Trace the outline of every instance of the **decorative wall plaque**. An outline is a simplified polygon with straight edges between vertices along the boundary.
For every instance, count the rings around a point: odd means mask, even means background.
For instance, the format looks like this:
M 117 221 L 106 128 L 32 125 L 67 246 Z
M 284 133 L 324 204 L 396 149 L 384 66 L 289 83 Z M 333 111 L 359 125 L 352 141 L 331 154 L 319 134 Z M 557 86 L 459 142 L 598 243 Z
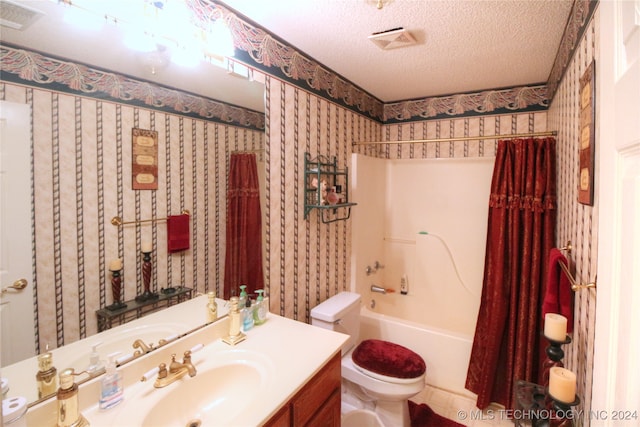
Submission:
M 158 186 L 158 135 L 156 131 L 133 128 L 132 131 L 132 189 L 137 190 L 157 190 Z
M 580 79 L 580 116 L 579 157 L 579 170 L 578 201 L 583 204 L 589 205 L 593 206 L 594 188 L 595 136 L 595 61 L 593 61 Z

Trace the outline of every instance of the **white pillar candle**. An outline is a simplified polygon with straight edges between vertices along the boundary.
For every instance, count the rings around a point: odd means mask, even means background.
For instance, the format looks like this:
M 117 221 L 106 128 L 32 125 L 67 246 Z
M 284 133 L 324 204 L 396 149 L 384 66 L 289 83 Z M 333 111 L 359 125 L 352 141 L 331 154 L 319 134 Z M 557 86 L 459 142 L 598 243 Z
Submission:
M 122 269 L 122 260 L 118 258 L 119 259 L 112 260 L 109 265 L 109 270 L 112 271 L 118 271 Z
M 152 242 L 148 241 L 143 241 L 141 247 L 142 252 L 146 253 L 151 252 L 152 252 Z
M 551 367 L 549 374 L 549 392 L 552 397 L 557 400 L 566 403 L 571 403 L 575 401 L 576 387 L 576 374 L 569 370 L 561 367 Z
M 544 335 L 549 339 L 554 341 L 563 342 L 566 340 L 567 322 L 567 318 L 559 314 L 553 313 L 548 313 L 545 315 L 544 330 Z

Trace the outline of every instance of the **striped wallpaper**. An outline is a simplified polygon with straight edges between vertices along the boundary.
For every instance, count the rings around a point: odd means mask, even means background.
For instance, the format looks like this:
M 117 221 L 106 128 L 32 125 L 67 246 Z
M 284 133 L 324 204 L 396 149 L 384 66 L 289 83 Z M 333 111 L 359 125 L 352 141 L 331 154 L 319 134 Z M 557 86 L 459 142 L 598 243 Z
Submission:
M 597 218 L 598 184 L 595 185 L 595 207 L 580 204 L 577 200 L 579 169 L 579 91 L 580 85 L 579 80 L 593 60 L 598 58 L 599 13 L 597 9 L 578 43 L 577 47 L 548 111 L 549 128 L 558 130 L 557 190 L 558 194 L 557 246 L 562 247 L 570 240 L 574 249 L 569 256 L 574 268 L 576 279 L 584 284 L 595 280 L 597 265 Z M 576 373 L 578 381 L 577 391 L 582 401 L 580 409 L 588 413 L 591 408 L 591 396 L 594 356 L 596 291 L 584 289 L 575 293 L 574 325 L 573 342 L 565 347 L 565 366 Z M 590 417 L 585 417 L 583 426 L 590 426 Z M 596 79 L 598 75 L 598 65 L 596 61 Z
M 37 330 L 36 345 L 56 347 L 88 336 L 97 331 L 96 310 L 112 303 L 108 266 L 111 259 L 123 258 L 123 300 L 133 299 L 142 289 L 141 241 L 150 239 L 154 245 L 152 286 L 154 290 L 173 285 L 184 285 L 202 292 L 215 289 L 219 293 L 223 278 L 226 207 L 226 179 L 229 153 L 234 150 L 264 148 L 263 132 L 172 114 L 57 92 L 3 83 L 0 87 L 0 99 L 30 104 L 33 111 L 31 128 L 33 149 L 32 169 L 33 175 L 34 273 Z M 159 190 L 131 190 L 131 128 L 149 129 L 158 131 L 159 151 Z M 167 254 L 165 222 L 116 227 L 110 224 L 112 216 L 120 216 L 125 221 L 164 217 L 180 213 L 184 209 L 191 210 L 191 250 L 174 254 Z

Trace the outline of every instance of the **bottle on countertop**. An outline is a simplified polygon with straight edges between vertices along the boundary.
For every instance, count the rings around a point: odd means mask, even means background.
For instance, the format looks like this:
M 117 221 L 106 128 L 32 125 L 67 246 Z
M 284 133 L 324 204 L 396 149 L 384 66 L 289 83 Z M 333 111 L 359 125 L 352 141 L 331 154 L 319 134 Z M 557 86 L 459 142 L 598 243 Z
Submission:
M 119 352 L 108 355 L 109 360 L 107 364 L 105 376 L 101 380 L 100 409 L 108 409 L 113 407 L 120 403 L 124 399 L 123 385 L 123 381 L 121 373 L 117 371 L 115 359 Z
M 266 320 L 268 309 L 267 304 L 268 302 L 264 300 L 264 295 L 263 297 L 264 289 L 260 289 L 255 291 L 259 294 L 258 295 L 256 301 L 256 306 L 254 309 L 254 321 L 255 325 L 259 325 L 263 324 Z
M 248 297 L 247 295 L 246 288 L 248 286 L 243 284 L 239 286 L 240 290 L 240 292 L 238 304 L 239 310 L 242 311 L 246 305 L 246 301 Z
M 242 325 L 243 331 L 247 331 L 251 329 L 254 325 L 254 318 L 253 313 L 254 307 L 251 306 L 251 299 L 247 298 L 245 303 L 245 307 L 243 311 L 242 321 L 243 321 Z
M 36 375 L 38 392 L 38 398 L 42 398 L 56 393 L 57 387 L 57 370 L 53 365 L 53 354 L 49 351 L 47 345 L 46 353 L 41 354 L 37 357 L 39 369 Z

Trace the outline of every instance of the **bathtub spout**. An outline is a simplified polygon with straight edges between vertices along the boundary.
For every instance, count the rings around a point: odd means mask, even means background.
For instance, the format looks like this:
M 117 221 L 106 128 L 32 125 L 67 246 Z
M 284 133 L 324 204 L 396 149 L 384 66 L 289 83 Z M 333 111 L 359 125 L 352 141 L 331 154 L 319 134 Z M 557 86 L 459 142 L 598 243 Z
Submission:
M 386 289 L 383 288 L 379 286 L 375 285 L 372 284 L 370 290 L 371 288 L 371 292 L 379 293 L 384 294 L 386 294 Z

